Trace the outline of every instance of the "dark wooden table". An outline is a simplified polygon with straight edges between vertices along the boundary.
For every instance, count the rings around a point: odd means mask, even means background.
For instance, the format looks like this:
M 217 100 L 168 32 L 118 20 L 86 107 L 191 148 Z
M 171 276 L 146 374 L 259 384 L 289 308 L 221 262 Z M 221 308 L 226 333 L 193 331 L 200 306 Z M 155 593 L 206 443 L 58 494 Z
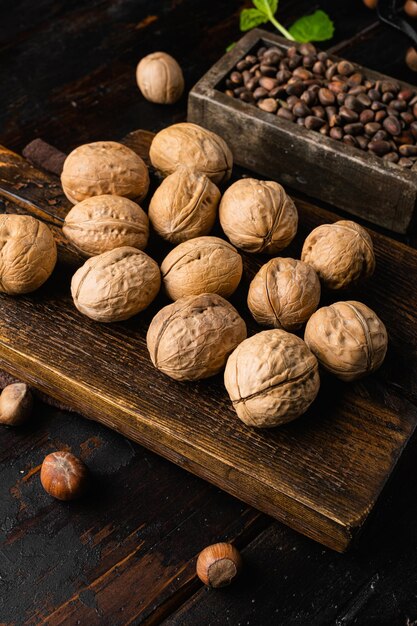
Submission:
M 301 536 L 113 432 L 69 412 L 59 411 L 38 401 L 32 424 L 18 430 L 0 430 L 0 624 L 115 626 L 131 624 L 164 624 L 172 626 L 245 625 L 417 625 L 417 499 L 415 489 L 417 470 L 417 440 L 411 442 L 372 517 L 356 545 L 345 555 L 336 554 Z M 154 3 L 141 0 L 47 0 L 11 2 L 3 1 L 0 28 L 0 142 L 18 151 L 37 135 L 66 151 L 85 141 L 118 138 L 138 127 L 156 130 L 185 117 L 186 96 L 174 107 L 157 107 L 143 101 L 135 85 L 134 68 L 138 59 L 150 51 L 161 49 L 174 54 L 184 69 L 188 89 L 216 61 L 230 42 L 238 38 L 238 13 L 246 3 L 238 0 L 162 0 Z M 319 5 L 332 15 L 337 29 L 331 45 L 347 58 L 415 84 L 415 77 L 402 62 L 407 44 L 402 37 L 380 26 L 359 0 L 323 0 Z M 87 460 L 95 475 L 93 493 L 83 501 L 67 505 L 50 500 L 39 485 L 39 465 L 46 453 L 65 447 Z M 214 592 L 204 589 L 195 576 L 195 555 L 209 542 L 233 539 L 242 550 L 246 565 L 241 581 L 230 589 Z M 303 0 L 281 0 L 280 15 L 286 24 L 319 6 Z

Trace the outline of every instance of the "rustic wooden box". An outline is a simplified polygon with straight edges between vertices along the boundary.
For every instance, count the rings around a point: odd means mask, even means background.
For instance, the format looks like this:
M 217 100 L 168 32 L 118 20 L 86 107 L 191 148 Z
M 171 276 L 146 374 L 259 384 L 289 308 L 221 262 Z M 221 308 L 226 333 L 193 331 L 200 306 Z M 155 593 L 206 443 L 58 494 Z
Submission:
M 395 164 L 384 162 L 381 158 L 309 130 L 226 95 L 220 89 L 226 76 L 239 60 L 251 51 L 262 45 L 277 45 L 283 49 L 293 45 L 288 40 L 256 28 L 244 36 L 231 51 L 223 56 L 190 91 L 188 106 L 188 120 L 215 131 L 227 141 L 233 152 L 236 163 L 256 172 L 263 177 L 270 177 L 287 186 L 329 203 L 350 213 L 398 233 L 405 233 L 410 225 L 417 199 L 417 171 L 407 170 Z M 359 68 L 371 79 L 385 79 L 389 77 L 364 68 Z M 401 82 L 404 87 L 416 88 Z

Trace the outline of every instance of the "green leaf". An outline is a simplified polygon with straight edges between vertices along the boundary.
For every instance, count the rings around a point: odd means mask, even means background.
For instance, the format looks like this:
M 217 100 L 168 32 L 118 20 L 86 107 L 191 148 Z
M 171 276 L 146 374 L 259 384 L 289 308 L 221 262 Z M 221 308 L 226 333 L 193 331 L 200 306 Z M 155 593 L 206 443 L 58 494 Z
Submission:
M 254 8 L 252 9 L 245 9 L 241 11 L 240 18 L 240 31 L 247 31 L 252 29 L 259 25 L 268 21 L 267 16 L 263 13 Z
M 334 31 L 334 24 L 326 13 L 321 10 L 317 10 L 312 14 L 301 18 L 294 23 L 289 30 L 290 33 L 297 42 L 304 43 L 312 41 L 324 41 L 332 38 Z
M 273 16 L 276 12 L 278 7 L 278 0 L 253 0 L 253 3 L 256 8 L 261 12 L 269 16 L 270 12 Z
M 233 42 L 229 44 L 226 48 L 226 52 L 228 52 L 233 49 L 236 45 L 236 42 Z

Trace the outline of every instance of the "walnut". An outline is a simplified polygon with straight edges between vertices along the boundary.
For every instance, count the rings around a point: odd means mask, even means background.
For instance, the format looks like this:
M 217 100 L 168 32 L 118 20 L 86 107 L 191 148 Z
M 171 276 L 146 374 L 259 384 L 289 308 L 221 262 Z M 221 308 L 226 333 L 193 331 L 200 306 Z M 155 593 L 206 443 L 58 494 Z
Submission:
M 125 320 L 145 309 L 155 298 L 160 288 L 160 272 L 157 263 L 145 253 L 135 248 L 124 246 L 103 253 L 87 260 L 81 268 L 74 274 L 71 285 L 71 291 L 75 305 L 80 312 L 97 321 L 104 322 L 111 322 Z
M 232 245 L 220 238 L 207 236 L 192 239 L 179 245 L 168 254 L 162 263 L 161 268 L 163 283 L 169 297 L 174 300 L 187 296 L 196 295 L 204 293 L 216 293 L 226 298 L 236 290 L 242 276 L 243 266 L 241 257 Z
M 308 322 L 305 331 L 305 341 L 316 356 L 320 364 L 327 370 L 344 381 L 351 381 L 363 377 L 379 368 L 385 357 L 388 339 L 385 326 L 375 313 L 363 303 L 354 301 L 337 302 L 327 307 L 322 307 L 314 313 Z
M 137 67 L 136 76 L 138 86 L 144 97 L 151 102 L 162 104 L 171 104 L 177 102 L 183 93 L 184 87 L 184 78 L 181 68 L 175 59 L 167 53 L 161 52 L 154 52 L 142 58 Z
M 180 123 L 168 127 L 157 133 L 151 145 L 150 152 L 150 158 L 153 166 L 165 176 L 172 173 L 180 166 L 185 166 L 205 174 L 217 184 L 230 179 L 233 161 L 232 153 L 224 140 L 214 133 L 200 126 L 190 123 Z
M 220 192 L 216 185 L 204 174 L 180 166 L 176 171 L 165 178 L 160 186 L 156 189 L 149 206 L 149 218 L 155 231 L 163 238 L 175 244 L 203 235 L 207 235 L 213 227 L 216 217 L 217 208 L 220 198 Z
M 102 195 L 89 198 L 75 205 L 66 216 L 63 228 L 64 234 L 79 251 L 86 256 L 94 256 L 118 247 L 129 246 L 141 249 L 145 248 L 148 242 L 149 228 L 148 217 L 138 204 L 127 198 L 113 195 Z
M 74 204 L 92 196 L 107 194 L 123 196 L 141 201 L 146 195 L 149 187 L 149 174 L 145 163 L 138 155 L 129 148 L 119 143 L 111 141 L 100 141 L 79 146 L 69 154 L 64 163 L 61 179 L 63 190 L 68 199 Z
M 254 179 L 249 178 L 239 180 L 230 186 L 224 194 L 220 203 L 219 213 L 221 226 L 231 242 L 237 247 L 253 253 L 275 254 L 289 245 L 297 232 L 298 216 L 296 206 L 280 184 L 270 181 L 261 181 Z
M 316 309 L 320 300 L 320 282 L 316 273 L 313 268 L 300 261 L 289 258 L 275 258 L 263 265 L 250 284 L 248 296 L 248 306 L 254 318 L 259 324 L 284 329 L 288 331 L 296 330 L 302 326 Z
M 375 260 L 372 241 L 366 230 L 354 222 L 347 220 L 342 220 L 331 224 L 324 224 L 314 229 L 307 237 L 304 244 L 301 257 L 304 262 L 309 264 L 316 270 L 323 285 L 330 289 L 343 289 L 372 275 L 375 268 Z
M 147 345 L 153 365 L 165 374 L 176 380 L 195 380 L 209 377 L 218 373 L 224 366 L 228 356 L 246 336 L 246 325 L 233 306 L 217 294 L 204 294 L 180 299 L 159 311 L 152 321 L 147 334 Z
M 32 292 L 39 288 L 51 275 L 57 260 L 57 248 L 51 231 L 45 224 L 30 216 L 6 214 L 0 216 L 0 291 L 12 295 L 22 294 Z
M 316 397 L 320 384 L 317 360 L 302 339 L 279 329 L 262 331 L 242 342 L 234 351 L 228 359 L 224 375 L 225 386 L 239 418 L 247 425 L 263 428 L 270 428 L 294 420 L 304 413 Z

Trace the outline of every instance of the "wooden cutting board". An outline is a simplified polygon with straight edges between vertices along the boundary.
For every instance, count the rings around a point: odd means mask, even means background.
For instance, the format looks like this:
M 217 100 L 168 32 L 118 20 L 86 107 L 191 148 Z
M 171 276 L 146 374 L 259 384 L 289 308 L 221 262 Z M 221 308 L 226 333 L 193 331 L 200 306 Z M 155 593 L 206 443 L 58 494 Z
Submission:
M 59 246 L 60 260 L 49 283 L 33 294 L 14 298 L 0 294 L 0 367 L 72 407 L 84 415 L 100 422 L 138 442 L 310 537 L 338 551 L 344 551 L 363 525 L 417 423 L 417 367 L 416 298 L 417 251 L 371 231 L 377 255 L 377 268 L 372 284 L 337 298 L 361 300 L 376 310 L 387 326 L 390 340 L 386 362 L 375 375 L 353 384 L 344 384 L 323 374 L 319 397 L 305 416 L 281 428 L 264 432 L 247 428 L 239 421 L 231 407 L 220 376 L 194 384 L 174 382 L 154 369 L 148 357 L 145 336 L 151 318 L 166 301 L 161 294 L 148 311 L 126 322 L 108 325 L 96 323 L 81 315 L 72 304 L 69 286 L 72 273 L 82 261 L 63 237 L 60 226 L 69 206 L 61 191 L 58 179 L 31 166 L 21 157 L 2 147 L 0 151 L 0 209 L 9 212 L 29 213 L 51 225 Z M 296 201 L 300 215 L 300 228 L 296 240 L 285 253 L 298 258 L 304 237 L 318 224 L 333 221 L 338 217 L 304 201 Z M 232 300 L 247 320 L 250 334 L 257 330 L 246 309 L 247 283 L 264 259 L 244 256 L 246 277 Z M 168 247 L 156 238 L 150 242 L 149 253 L 159 261 L 167 253 Z

